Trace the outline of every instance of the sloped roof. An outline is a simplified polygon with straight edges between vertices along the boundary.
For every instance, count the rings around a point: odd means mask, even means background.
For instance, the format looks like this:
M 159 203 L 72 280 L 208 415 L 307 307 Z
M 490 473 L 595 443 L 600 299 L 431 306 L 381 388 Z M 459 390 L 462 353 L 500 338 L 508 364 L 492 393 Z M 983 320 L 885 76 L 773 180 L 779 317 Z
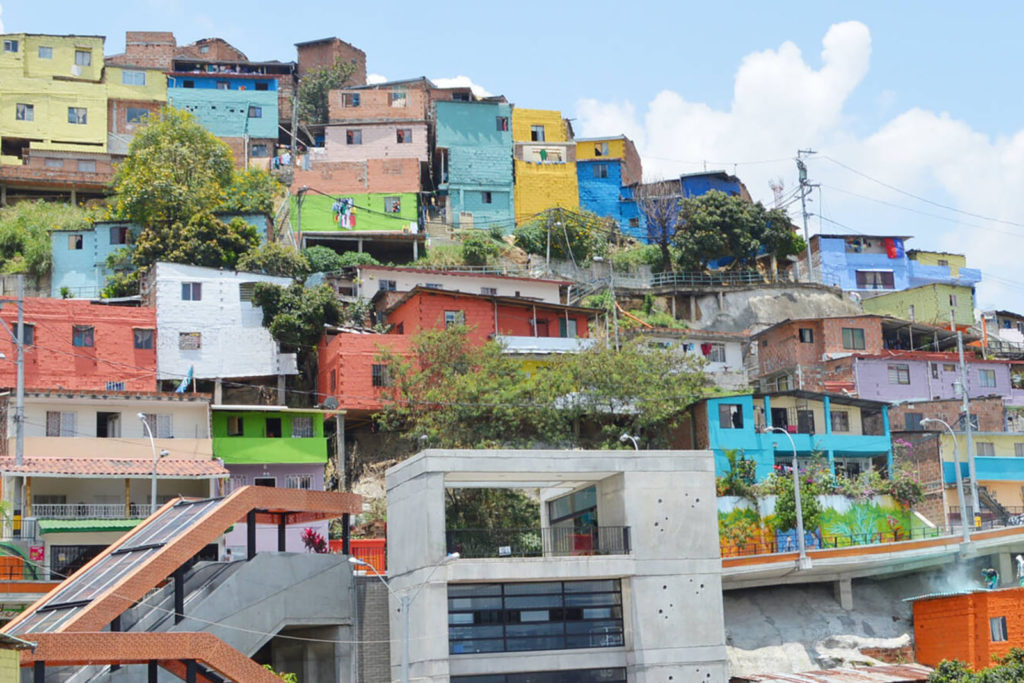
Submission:
M 3 474 L 42 477 L 119 478 L 132 477 L 143 478 L 153 476 L 153 458 L 88 458 L 31 456 L 23 458 L 23 465 L 15 465 L 15 457 L 0 457 L 0 470 Z M 173 457 L 159 459 L 157 466 L 157 478 L 168 479 L 228 477 L 229 472 L 219 460 Z

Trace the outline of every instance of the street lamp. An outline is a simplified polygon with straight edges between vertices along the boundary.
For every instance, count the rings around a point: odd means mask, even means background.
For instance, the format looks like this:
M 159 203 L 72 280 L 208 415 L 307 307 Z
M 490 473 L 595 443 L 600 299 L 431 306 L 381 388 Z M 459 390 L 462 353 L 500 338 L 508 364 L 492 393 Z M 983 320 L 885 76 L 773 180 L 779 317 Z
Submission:
M 429 581 L 435 571 L 441 566 L 449 562 L 459 559 L 460 553 L 448 553 L 442 560 L 434 565 L 431 571 L 412 595 L 407 592 L 400 595 L 393 590 L 388 580 L 383 577 L 373 565 L 351 555 L 347 560 L 353 565 L 368 568 L 385 586 L 389 592 L 400 604 L 400 608 L 403 614 L 403 635 L 402 640 L 403 644 L 401 664 L 401 683 L 409 683 L 410 637 L 410 604 Z
M 953 443 L 953 450 L 955 469 L 955 477 L 957 488 L 958 500 L 961 512 L 961 521 L 964 543 L 970 543 L 970 529 L 966 522 L 966 516 L 965 493 L 964 493 L 957 438 L 950 425 L 946 422 L 937 418 L 925 418 L 920 421 L 920 425 L 933 424 L 941 424 L 950 435 Z
M 806 555 L 800 487 L 797 451 L 795 442 L 788 431 L 779 427 L 765 426 L 763 432 L 777 432 L 785 435 L 791 444 L 793 457 L 792 463 L 794 490 L 794 499 L 796 511 L 796 517 L 798 544 L 799 553 L 797 563 L 797 570 L 808 570 L 812 568 L 811 558 Z
M 627 433 L 623 433 L 618 440 L 623 443 L 627 443 L 627 441 L 631 441 L 633 445 L 635 450 L 639 450 L 638 441 L 638 437 L 631 435 Z
M 164 449 L 158 453 L 156 448 L 154 436 L 151 428 L 146 418 L 146 414 L 142 412 L 137 414 L 144 427 L 144 431 L 148 434 L 153 454 L 153 466 L 151 478 L 151 515 L 157 511 L 157 468 L 159 460 L 164 457 L 171 455 L 169 451 Z

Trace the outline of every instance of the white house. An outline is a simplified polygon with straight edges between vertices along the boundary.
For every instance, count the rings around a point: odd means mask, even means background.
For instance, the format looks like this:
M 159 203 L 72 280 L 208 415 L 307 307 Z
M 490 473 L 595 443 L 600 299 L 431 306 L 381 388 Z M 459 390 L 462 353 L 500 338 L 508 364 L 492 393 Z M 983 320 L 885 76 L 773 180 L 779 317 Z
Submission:
M 260 281 L 286 286 L 293 282 L 290 278 L 160 262 L 150 270 L 142 295 L 146 304 L 157 308 L 157 380 L 180 380 L 192 372 L 195 379 L 245 378 L 294 375 L 298 373 L 295 353 L 281 353 L 278 344 L 262 324 L 262 310 L 252 304 L 254 286 Z

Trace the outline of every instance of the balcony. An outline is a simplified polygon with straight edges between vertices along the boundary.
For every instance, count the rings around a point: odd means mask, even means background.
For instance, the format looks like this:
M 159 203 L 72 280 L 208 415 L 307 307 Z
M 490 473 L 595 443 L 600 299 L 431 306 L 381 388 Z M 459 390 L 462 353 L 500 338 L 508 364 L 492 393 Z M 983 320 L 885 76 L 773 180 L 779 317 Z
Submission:
M 31 511 L 31 516 L 40 519 L 139 519 L 147 517 L 150 513 L 150 504 L 131 503 L 127 510 L 125 504 L 70 503 L 72 504 L 33 504 Z
M 597 341 L 592 338 L 559 337 L 510 336 L 504 335 L 495 335 L 494 340 L 503 345 L 507 353 L 516 354 L 578 353 L 594 345 Z
M 627 555 L 631 553 L 630 542 L 630 527 L 605 526 L 582 530 L 565 527 L 558 527 L 523 529 L 456 529 L 446 531 L 447 553 L 458 553 L 463 558 L 551 557 L 606 555 Z

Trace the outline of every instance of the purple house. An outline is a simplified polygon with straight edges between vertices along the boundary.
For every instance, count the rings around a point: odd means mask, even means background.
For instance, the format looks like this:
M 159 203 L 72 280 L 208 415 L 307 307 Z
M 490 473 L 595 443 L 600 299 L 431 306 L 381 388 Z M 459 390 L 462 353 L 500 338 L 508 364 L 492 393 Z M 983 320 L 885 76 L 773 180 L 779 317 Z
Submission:
M 956 387 L 962 379 L 957 354 L 928 352 L 896 352 L 885 356 L 856 356 L 834 360 L 829 363 L 833 370 L 845 374 L 852 371 L 852 379 L 858 396 L 867 399 L 885 401 L 952 399 L 960 396 Z M 973 398 L 995 395 L 1002 396 L 1011 405 L 1015 396 L 1011 386 L 1010 364 L 1006 361 L 966 358 L 968 395 Z M 852 363 L 850 368 L 840 367 Z

